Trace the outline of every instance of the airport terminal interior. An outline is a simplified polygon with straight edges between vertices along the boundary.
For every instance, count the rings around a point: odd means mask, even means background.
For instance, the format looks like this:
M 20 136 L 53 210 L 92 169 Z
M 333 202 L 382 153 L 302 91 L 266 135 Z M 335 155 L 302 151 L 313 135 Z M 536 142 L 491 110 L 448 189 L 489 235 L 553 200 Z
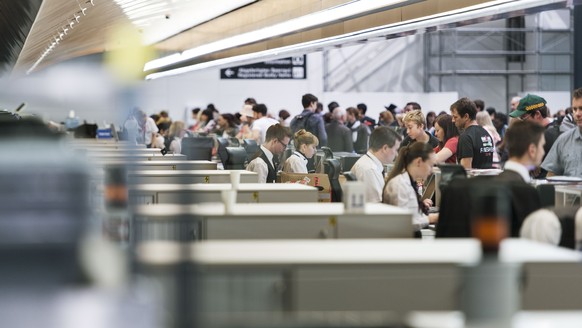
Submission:
M 21 0 L 0 2 L 0 317 L 6 327 L 287 328 L 582 327 L 582 0 Z

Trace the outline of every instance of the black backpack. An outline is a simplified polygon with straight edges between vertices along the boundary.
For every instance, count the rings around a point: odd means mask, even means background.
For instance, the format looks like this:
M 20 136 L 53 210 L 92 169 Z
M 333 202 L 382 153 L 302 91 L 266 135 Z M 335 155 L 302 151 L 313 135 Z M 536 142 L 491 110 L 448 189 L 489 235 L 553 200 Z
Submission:
M 313 111 L 304 115 L 297 115 L 292 121 L 290 125 L 292 132 L 295 133 L 300 130 L 303 129 L 309 131 L 307 127 L 307 123 L 312 115 L 313 115 Z

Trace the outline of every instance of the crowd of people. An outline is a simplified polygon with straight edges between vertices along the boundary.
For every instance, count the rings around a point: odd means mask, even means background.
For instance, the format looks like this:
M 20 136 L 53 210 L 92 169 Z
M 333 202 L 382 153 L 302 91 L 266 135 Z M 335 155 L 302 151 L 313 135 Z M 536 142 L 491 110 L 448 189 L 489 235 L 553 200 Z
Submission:
M 509 116 L 486 107 L 483 100 L 462 98 L 450 105 L 449 112 L 430 112 L 425 116 L 419 103 L 409 101 L 401 111 L 394 105 L 386 106 L 379 116 L 378 121 L 366 116 L 367 106 L 362 103 L 344 109 L 336 101 L 330 102 L 326 114 L 317 97 L 307 93 L 300 98 L 304 110 L 293 118 L 287 110 L 281 110 L 277 119 L 270 115 L 267 106 L 248 97 L 238 113 L 221 113 L 211 104 L 204 110 L 192 109 L 192 123 L 187 127 L 183 121 L 172 121 L 165 111 L 149 117 L 142 111 L 136 110 L 123 126 L 129 131 L 135 131 L 136 138 L 150 147 L 164 148 L 173 153 L 180 153 L 180 141 L 187 133 L 214 134 L 219 137 L 255 140 L 260 149 L 246 166 L 247 170 L 257 172 L 261 183 L 274 183 L 279 170 L 289 173 L 306 173 L 314 171 L 309 163 L 319 148 L 326 146 L 334 152 L 356 153 L 361 155 L 350 172 L 366 186 L 367 202 L 383 202 L 413 210 L 414 223 L 419 229 L 438 220 L 438 215 L 429 215 L 428 209 L 433 205 L 431 199 L 422 199 L 420 190 L 424 181 L 431 175 L 433 166 L 442 163 L 459 164 L 466 169 L 480 169 L 503 168 L 509 173 L 499 177 L 525 183 L 555 175 L 582 177 L 582 88 L 573 92 L 572 106 L 551 116 L 544 98 L 530 94 L 524 97 L 512 99 Z M 288 149 L 293 151 L 280 163 L 281 155 Z M 384 169 L 390 164 L 394 166 L 389 173 Z

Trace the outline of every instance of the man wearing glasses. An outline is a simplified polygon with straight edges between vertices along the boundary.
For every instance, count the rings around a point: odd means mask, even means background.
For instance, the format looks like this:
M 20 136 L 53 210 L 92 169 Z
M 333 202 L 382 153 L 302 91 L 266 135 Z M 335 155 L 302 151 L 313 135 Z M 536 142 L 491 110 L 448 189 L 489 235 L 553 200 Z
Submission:
M 520 100 L 515 110 L 509 114 L 512 118 L 517 118 L 521 120 L 528 120 L 545 127 L 544 137 L 546 142 L 544 148 L 545 153 L 544 160 L 552 146 L 560 134 L 559 125 L 551 119 L 549 117 L 545 99 L 536 95 L 529 94 Z M 542 179 L 546 177 L 547 171 L 541 167 L 532 172 L 533 178 Z
M 291 131 L 286 127 L 279 124 L 276 124 L 269 127 L 266 132 L 265 142 L 261 145 L 259 150 L 247 166 L 246 170 L 258 173 L 258 183 L 275 183 L 279 160 L 278 162 L 279 157 L 286 149 L 291 137 Z
M 561 134 L 542 163 L 541 167 L 548 171 L 548 176 L 557 175 L 561 175 L 578 177 L 582 177 L 582 87 L 573 91 L 572 108 L 572 112 L 576 127 L 569 130 Z

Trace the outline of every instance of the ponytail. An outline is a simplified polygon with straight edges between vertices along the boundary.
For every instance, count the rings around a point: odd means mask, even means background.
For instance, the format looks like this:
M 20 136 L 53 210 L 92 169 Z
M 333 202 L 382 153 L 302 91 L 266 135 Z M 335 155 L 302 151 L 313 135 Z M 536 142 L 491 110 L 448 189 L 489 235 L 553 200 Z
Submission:
M 400 149 L 394 166 L 386 180 L 383 190 L 385 190 L 387 185 L 390 180 L 397 176 L 401 174 L 405 171 L 407 166 L 415 160 L 415 159 L 420 158 L 424 161 L 428 159 L 431 153 L 434 153 L 434 150 L 431 145 L 427 143 L 418 142 L 414 142 L 410 144 L 401 148 Z M 414 186 L 416 182 L 411 181 L 413 187 L 418 196 L 418 186 Z M 423 206 L 419 195 L 419 209 L 425 210 Z
M 386 178 L 386 183 L 396 176 L 401 174 L 405 169 L 408 164 L 407 160 L 405 159 L 409 157 L 410 149 L 410 144 L 406 146 L 399 149 L 396 160 L 392 169 L 389 174 L 387 180 Z

